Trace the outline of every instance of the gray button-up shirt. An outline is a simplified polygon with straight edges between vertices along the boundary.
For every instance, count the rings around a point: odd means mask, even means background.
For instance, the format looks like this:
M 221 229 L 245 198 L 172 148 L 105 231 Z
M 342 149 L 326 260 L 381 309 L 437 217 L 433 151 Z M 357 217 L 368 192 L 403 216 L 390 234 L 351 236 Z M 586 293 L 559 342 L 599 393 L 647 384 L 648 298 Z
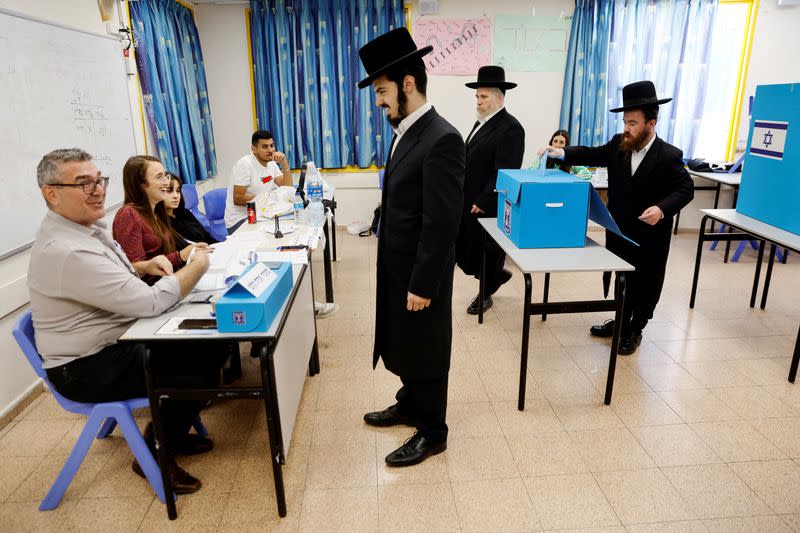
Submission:
M 151 287 L 139 278 L 131 264 L 102 221 L 89 228 L 73 222 L 49 210 L 40 227 L 31 253 L 28 274 L 31 307 L 38 351 L 42 355 L 44 368 L 52 368 L 95 353 L 108 346 L 116 343 L 119 337 L 137 318 L 155 316 L 164 312 L 180 300 L 180 285 L 175 276 L 164 277 Z

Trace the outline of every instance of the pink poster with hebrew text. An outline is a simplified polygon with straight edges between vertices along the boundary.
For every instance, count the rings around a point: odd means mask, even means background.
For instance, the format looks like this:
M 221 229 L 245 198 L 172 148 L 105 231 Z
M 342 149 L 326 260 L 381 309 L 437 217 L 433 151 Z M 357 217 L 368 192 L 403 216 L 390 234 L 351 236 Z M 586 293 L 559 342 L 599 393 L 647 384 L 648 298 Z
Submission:
M 419 48 L 430 45 L 434 47 L 432 52 L 423 57 L 429 74 L 438 75 L 475 75 L 479 67 L 491 63 L 492 22 L 487 18 L 470 19 L 428 18 L 422 17 L 413 24 L 413 38 Z

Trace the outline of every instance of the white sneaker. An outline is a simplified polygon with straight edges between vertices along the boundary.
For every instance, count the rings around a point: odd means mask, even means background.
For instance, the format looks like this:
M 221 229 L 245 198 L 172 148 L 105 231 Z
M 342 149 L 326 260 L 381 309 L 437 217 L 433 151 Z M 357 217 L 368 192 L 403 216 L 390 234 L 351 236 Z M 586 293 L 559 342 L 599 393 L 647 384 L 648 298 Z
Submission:
M 325 303 L 315 302 L 315 314 L 317 318 L 322 319 L 328 318 L 338 310 L 339 306 L 335 303 Z

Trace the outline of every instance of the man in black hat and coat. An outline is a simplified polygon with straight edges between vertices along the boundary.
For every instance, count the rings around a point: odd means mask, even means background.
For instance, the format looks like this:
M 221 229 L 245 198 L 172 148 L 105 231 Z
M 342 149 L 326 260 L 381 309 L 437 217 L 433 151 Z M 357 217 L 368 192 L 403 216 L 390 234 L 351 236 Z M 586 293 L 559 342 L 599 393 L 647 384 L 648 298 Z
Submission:
M 427 77 L 422 57 L 433 49 L 429 46 L 418 50 L 407 30 L 399 28 L 378 37 L 361 48 L 359 54 L 368 76 L 357 84 L 360 89 L 372 84 L 376 97 L 376 104 L 383 109 L 395 132 L 384 174 L 378 244 L 375 336 L 373 366 L 381 359 L 388 370 L 400 377 L 402 386 L 396 395 L 397 403 L 381 411 L 365 414 L 366 424 L 382 427 L 401 425 L 414 426 L 417 431 L 404 445 L 386 456 L 388 466 L 410 466 L 446 449 L 448 428 L 445 421 L 452 332 L 452 295 L 456 240 L 463 197 L 465 149 L 461 134 L 426 101 Z
M 605 247 L 635 267 L 635 272 L 628 274 L 621 328 L 621 338 L 618 351 L 622 356 L 634 353 L 641 341 L 642 331 L 653 314 L 662 290 L 670 244 L 673 216 L 693 199 L 694 192 L 693 183 L 683 164 L 682 151 L 658 138 L 655 131 L 658 115 L 659 105 L 669 102 L 671 98 L 659 99 L 652 81 L 639 81 L 623 87 L 623 106 L 609 110 L 614 113 L 623 112 L 624 132 L 616 135 L 605 145 L 598 147 L 573 146 L 562 149 L 551 147 L 543 148 L 540 152 L 574 165 L 603 166 L 608 168 L 608 208 L 622 232 L 641 246 L 635 246 L 607 230 Z M 613 336 L 614 321 L 610 320 L 603 324 L 590 327 L 590 333 L 595 336 L 608 337 Z
M 464 188 L 464 200 L 459 234 L 456 247 L 457 263 L 464 273 L 479 279 L 481 255 L 482 229 L 478 222 L 478 217 L 497 217 L 497 195 L 495 188 L 498 169 L 520 169 L 523 160 L 525 136 L 524 128 L 504 107 L 505 91 L 516 87 L 516 83 L 506 81 L 504 69 L 499 66 L 480 66 L 476 82 L 470 82 L 465 85 L 476 90 L 476 109 L 478 118 L 466 140 L 466 172 Z M 485 255 L 486 266 L 485 293 L 483 304 L 484 311 L 492 306 L 492 295 L 511 278 L 512 273 L 504 268 L 505 252 L 491 239 L 487 239 Z M 480 310 L 479 294 L 467 308 L 467 314 L 478 314 Z

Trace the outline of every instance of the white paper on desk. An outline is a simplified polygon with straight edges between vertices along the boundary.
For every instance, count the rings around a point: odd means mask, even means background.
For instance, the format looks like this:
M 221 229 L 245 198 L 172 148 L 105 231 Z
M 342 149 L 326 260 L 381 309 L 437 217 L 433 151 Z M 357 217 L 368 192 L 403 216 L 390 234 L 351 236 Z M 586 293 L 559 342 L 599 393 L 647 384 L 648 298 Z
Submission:
M 217 329 L 179 329 L 178 326 L 182 321 L 191 317 L 172 317 L 163 326 L 156 331 L 155 335 L 213 335 L 217 333 Z
M 308 253 L 304 250 L 298 250 L 294 251 L 280 251 L 258 252 L 258 262 L 290 262 L 293 264 L 308 264 Z
M 318 227 L 312 228 L 308 227 L 304 227 L 285 244 L 290 245 L 303 245 L 308 247 L 314 251 L 317 247 L 321 238 L 323 238 L 322 228 Z M 323 245 L 324 247 L 324 240 Z
M 239 231 L 228 237 L 225 243 L 231 242 L 239 244 L 250 243 L 261 243 L 265 238 L 265 234 L 260 227 L 253 231 Z
M 227 285 L 226 281 L 239 276 L 244 270 L 245 266 L 250 263 L 246 261 L 248 253 L 255 248 L 252 242 L 228 240 L 214 245 L 214 253 L 209 254 L 210 264 L 209 269 L 192 291 L 211 291 L 224 289 Z

